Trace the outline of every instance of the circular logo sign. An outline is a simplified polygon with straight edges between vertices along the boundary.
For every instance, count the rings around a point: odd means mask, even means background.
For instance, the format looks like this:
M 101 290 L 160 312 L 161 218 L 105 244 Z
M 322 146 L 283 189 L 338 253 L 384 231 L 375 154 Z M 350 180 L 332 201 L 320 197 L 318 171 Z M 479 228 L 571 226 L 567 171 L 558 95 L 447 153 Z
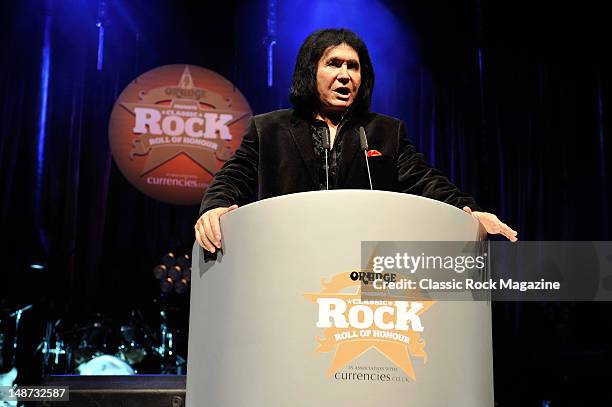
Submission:
M 130 83 L 123 91 L 113 107 L 109 127 L 110 146 L 114 160 L 125 177 L 137 188 L 150 197 L 171 204 L 190 205 L 199 203 L 213 176 L 230 157 L 239 146 L 248 120 L 252 114 L 249 104 L 237 88 L 229 81 L 217 73 L 201 67 L 190 65 L 167 65 L 146 72 Z

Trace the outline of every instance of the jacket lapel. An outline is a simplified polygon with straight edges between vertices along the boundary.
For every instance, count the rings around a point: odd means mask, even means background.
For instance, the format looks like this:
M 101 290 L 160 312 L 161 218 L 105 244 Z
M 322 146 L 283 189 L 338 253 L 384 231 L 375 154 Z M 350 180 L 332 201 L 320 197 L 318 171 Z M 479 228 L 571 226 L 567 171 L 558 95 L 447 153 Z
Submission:
M 298 150 L 315 186 L 319 186 L 318 177 L 318 170 L 317 161 L 314 152 L 314 147 L 312 137 L 308 123 L 303 119 L 294 114 L 290 122 L 289 130 Z

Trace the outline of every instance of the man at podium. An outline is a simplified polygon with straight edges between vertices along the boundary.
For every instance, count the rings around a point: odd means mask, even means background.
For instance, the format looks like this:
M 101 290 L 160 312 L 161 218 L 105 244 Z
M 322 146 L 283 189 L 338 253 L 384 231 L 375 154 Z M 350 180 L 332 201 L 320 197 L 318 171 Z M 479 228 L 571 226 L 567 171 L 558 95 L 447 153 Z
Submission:
M 514 242 L 518 233 L 502 222 L 493 214 L 482 211 L 473 198 L 462 192 L 436 169 L 429 165 L 408 140 L 404 123 L 397 119 L 369 111 L 374 84 L 374 72 L 367 48 L 362 40 L 354 33 L 345 29 L 324 29 L 312 33 L 302 44 L 297 57 L 290 94 L 293 109 L 278 110 L 251 118 L 240 146 L 234 155 L 215 176 L 203 198 L 200 209 L 200 217 L 195 225 L 196 240 L 206 250 L 213 253 L 221 247 L 220 216 L 242 205 L 261 199 L 293 193 L 324 189 L 378 189 L 419 195 L 438 200 L 463 209 L 479 220 L 489 234 L 500 234 Z

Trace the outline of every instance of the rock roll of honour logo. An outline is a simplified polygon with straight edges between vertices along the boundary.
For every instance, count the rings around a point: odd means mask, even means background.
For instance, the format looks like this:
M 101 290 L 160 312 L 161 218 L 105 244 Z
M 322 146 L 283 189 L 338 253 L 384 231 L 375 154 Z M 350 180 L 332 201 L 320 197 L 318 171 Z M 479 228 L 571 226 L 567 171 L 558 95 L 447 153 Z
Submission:
M 323 328 L 323 336 L 317 338 L 318 345 L 315 353 L 335 352 L 328 374 L 331 378 L 338 371 L 370 349 L 375 349 L 398 367 L 412 380 L 416 380 L 416 375 L 411 358 L 416 356 L 426 362 L 425 341 L 421 336 L 425 329 L 420 316 L 436 302 L 428 300 L 407 300 L 411 293 L 406 292 L 401 295 L 377 300 L 363 299 L 361 282 L 350 278 L 351 271 L 335 275 L 329 282 L 323 280 L 323 291 L 319 293 L 306 293 L 305 298 L 318 306 L 316 328 Z
M 231 156 L 240 144 L 251 110 L 245 98 L 233 84 L 213 71 L 191 65 L 167 65 L 144 73 L 129 84 L 120 95 L 112 111 L 109 127 L 109 139 L 114 159 L 124 176 L 137 188 L 152 198 L 173 204 L 190 205 L 198 203 L 214 175 Z

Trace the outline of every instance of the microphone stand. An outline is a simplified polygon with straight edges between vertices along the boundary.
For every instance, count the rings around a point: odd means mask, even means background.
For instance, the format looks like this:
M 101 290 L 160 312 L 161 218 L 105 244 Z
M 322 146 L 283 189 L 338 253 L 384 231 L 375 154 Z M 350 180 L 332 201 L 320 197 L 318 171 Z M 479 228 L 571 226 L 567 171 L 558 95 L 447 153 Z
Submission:
M 368 149 L 368 145 L 367 138 L 364 127 L 360 127 L 359 132 L 361 148 L 363 150 L 367 169 L 368 177 L 371 191 L 373 188 L 370 170 L 368 157 L 367 153 Z
M 331 149 L 329 129 L 328 130 L 327 126 L 323 129 L 322 136 L 322 142 L 325 153 L 325 161 L 326 183 L 326 189 L 329 190 L 329 170 L 328 157 L 328 153 Z

